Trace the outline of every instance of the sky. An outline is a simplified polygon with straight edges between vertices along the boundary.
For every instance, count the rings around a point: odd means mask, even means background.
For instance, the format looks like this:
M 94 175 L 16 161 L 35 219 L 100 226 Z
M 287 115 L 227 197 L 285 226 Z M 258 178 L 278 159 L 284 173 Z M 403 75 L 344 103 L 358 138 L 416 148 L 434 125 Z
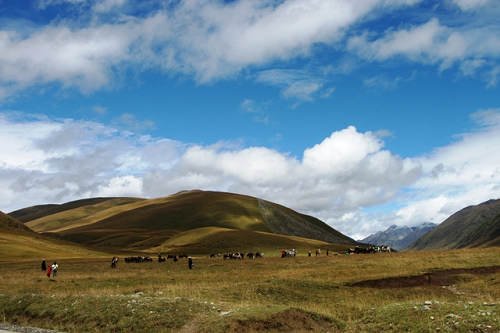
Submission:
M 261 0 L 204 1 L 200 0 L 133 1 L 129 0 L 46 0 L 18 1 L 0 0 L 0 210 L 7 212 L 36 204 L 57 203 L 95 196 L 118 196 L 159 197 L 190 189 L 227 191 L 260 197 L 317 217 L 356 240 L 394 224 L 410 226 L 425 222 L 439 223 L 464 207 L 500 197 L 500 2 L 496 0 Z

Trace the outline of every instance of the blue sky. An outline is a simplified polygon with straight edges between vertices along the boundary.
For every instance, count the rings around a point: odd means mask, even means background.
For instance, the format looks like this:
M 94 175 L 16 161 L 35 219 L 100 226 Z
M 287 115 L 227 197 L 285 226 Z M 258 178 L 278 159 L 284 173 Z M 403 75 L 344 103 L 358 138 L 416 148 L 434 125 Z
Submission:
M 439 222 L 462 207 L 500 196 L 500 157 L 495 154 L 500 143 L 500 22 L 500 4 L 494 0 L 449 0 L 440 2 L 412 0 L 322 1 L 302 0 L 274 1 L 186 1 L 72 0 L 0 1 L 0 185 L 0 210 L 8 211 L 29 205 L 108 195 L 162 196 L 192 188 L 230 191 L 258 196 L 319 217 L 344 233 L 357 238 L 394 224 L 409 225 L 428 221 Z

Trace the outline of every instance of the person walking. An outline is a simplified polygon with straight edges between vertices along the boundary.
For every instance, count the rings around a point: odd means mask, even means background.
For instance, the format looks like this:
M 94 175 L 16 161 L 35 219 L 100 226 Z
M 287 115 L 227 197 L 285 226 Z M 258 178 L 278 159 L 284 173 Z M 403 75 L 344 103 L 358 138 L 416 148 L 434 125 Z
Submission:
M 189 256 L 188 259 L 188 268 L 191 270 L 193 266 L 193 260 L 191 256 Z

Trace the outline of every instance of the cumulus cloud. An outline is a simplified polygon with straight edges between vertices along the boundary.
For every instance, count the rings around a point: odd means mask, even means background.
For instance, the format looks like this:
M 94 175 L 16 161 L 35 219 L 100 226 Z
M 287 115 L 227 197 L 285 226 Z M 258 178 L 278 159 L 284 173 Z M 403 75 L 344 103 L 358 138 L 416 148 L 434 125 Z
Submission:
M 43 117 L 20 119 L 6 115 L 0 116 L 0 138 L 5 148 L 0 151 L 0 195 L 1 209 L 7 211 L 35 204 L 64 201 L 93 196 L 133 196 L 158 197 L 188 189 L 220 190 L 252 195 L 283 204 L 299 211 L 317 216 L 341 231 L 358 239 L 392 224 L 407 225 L 430 221 L 439 223 L 451 214 L 465 206 L 500 197 L 500 158 L 496 151 L 500 143 L 500 109 L 491 108 L 478 111 L 471 116 L 476 125 L 475 129 L 457 137 L 456 141 L 422 156 L 400 157 L 384 149 L 383 135 L 378 132 L 361 132 L 352 126 L 334 132 L 316 145 L 306 148 L 300 157 L 263 147 L 247 147 L 223 143 L 207 146 L 188 144 L 169 139 L 138 135 L 99 123 L 73 120 L 56 120 Z
M 386 214 L 378 214 L 374 220 L 378 220 L 381 227 L 396 223 L 397 224 L 412 225 L 424 222 L 431 222 L 440 223 L 452 214 L 466 206 L 478 204 L 487 200 L 500 198 L 500 157 L 497 152 L 497 148 L 500 144 L 500 109 L 485 109 L 472 114 L 472 119 L 477 123 L 477 128 L 473 131 L 460 135 L 457 140 L 449 145 L 436 149 L 428 155 L 415 158 L 422 166 L 422 175 L 413 185 L 409 186 L 405 195 L 398 203 L 400 207 Z
M 3 115 L 0 122 L 2 139 L 13 149 L 2 151 L 0 158 L 0 182 L 4 190 L 2 194 L 3 209 L 12 209 L 35 203 L 56 202 L 90 196 L 112 195 L 162 196 L 182 190 L 196 188 L 229 191 L 250 194 L 287 205 L 304 212 L 339 217 L 359 207 L 368 206 L 389 200 L 403 187 L 414 182 L 420 173 L 420 166 L 411 160 L 401 158 L 383 149 L 383 141 L 372 132 L 362 133 L 352 126 L 333 133 L 323 141 L 305 150 L 303 156 L 297 157 L 264 147 L 237 147 L 233 145 L 221 144 L 210 146 L 186 145 L 172 140 L 139 136 L 94 122 L 40 119 L 17 121 Z

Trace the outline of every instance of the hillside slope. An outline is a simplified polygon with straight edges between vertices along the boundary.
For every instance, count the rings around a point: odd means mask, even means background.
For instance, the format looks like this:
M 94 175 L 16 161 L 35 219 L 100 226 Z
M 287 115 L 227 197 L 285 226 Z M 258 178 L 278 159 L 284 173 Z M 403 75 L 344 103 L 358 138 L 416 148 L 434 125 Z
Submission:
M 94 241 L 107 235 L 116 235 L 128 230 L 131 238 L 137 237 L 141 234 L 156 234 L 166 239 L 180 232 L 205 227 L 218 227 L 239 230 L 258 231 L 321 240 L 325 242 L 351 244 L 355 243 L 352 239 L 340 233 L 316 218 L 298 213 L 286 207 L 252 197 L 230 193 L 203 191 L 189 191 L 180 193 L 164 198 L 156 199 L 120 206 L 120 210 L 116 214 L 87 225 L 61 231 L 60 234 L 69 239 L 81 242 Z
M 478 205 L 465 208 L 452 215 L 433 230 L 417 240 L 411 248 L 419 250 L 426 249 L 451 249 L 471 247 L 490 246 L 500 246 L 500 200 L 490 200 Z
M 294 240 L 285 242 L 283 238 L 278 238 L 283 245 L 275 244 L 279 247 L 288 244 L 299 244 L 307 239 L 313 247 L 316 241 L 348 245 L 357 244 L 354 240 L 342 234 L 316 218 L 299 213 L 283 206 L 253 197 L 229 193 L 205 191 L 185 191 L 167 197 L 152 199 L 128 199 L 110 199 L 65 210 L 29 221 L 25 224 L 37 232 L 54 233 L 63 238 L 75 242 L 103 248 L 146 250 L 160 246 L 177 235 L 189 231 L 192 236 L 205 228 L 215 228 L 220 235 L 243 235 L 243 233 L 226 233 L 227 230 L 247 231 L 258 239 L 270 239 L 262 233 L 280 235 L 288 237 L 301 237 L 300 241 Z M 225 237 L 226 247 L 232 247 L 230 237 Z
M 98 198 L 93 198 L 77 200 L 69 202 L 62 204 L 51 204 L 39 205 L 23 208 L 9 213 L 8 215 L 24 223 L 50 215 L 85 206 L 93 205 L 101 203 L 106 201 L 113 200 L 120 200 L 124 201 L 128 200 L 130 202 L 142 199 L 132 198 L 123 198 L 101 197 L 96 197 Z
M 63 210 L 59 209 L 56 213 L 49 214 L 24 223 L 36 232 L 57 232 L 93 223 L 113 215 L 120 209 L 120 206 L 134 203 L 139 204 L 145 199 L 129 198 L 97 198 L 98 200 L 87 199 L 79 201 L 82 205 L 69 205 L 65 204 L 61 205 L 67 208 Z
M 10 216 L 5 214 L 2 212 L 0 212 L 0 232 L 14 232 L 31 233 L 35 234 L 31 229 L 26 226 L 21 222 Z
M 5 214 L 0 211 L 0 261 L 16 259 L 39 259 L 43 257 L 48 258 L 69 258 L 94 257 L 107 256 L 109 255 L 98 251 L 90 250 L 75 244 L 64 241 L 55 240 L 38 234 L 27 228 L 24 224 Z

